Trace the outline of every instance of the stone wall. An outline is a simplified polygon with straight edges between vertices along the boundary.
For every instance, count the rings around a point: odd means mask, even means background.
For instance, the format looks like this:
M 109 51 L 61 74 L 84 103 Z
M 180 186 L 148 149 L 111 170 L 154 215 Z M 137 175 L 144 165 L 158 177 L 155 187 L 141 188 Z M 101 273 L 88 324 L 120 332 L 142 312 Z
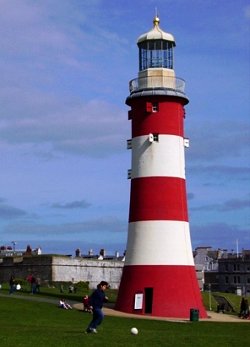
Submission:
M 106 260 L 90 259 L 78 257 L 74 257 L 49 255 L 37 255 L 35 256 L 28 256 L 6 257 L 0 258 L 0 283 L 9 281 L 10 276 L 12 275 L 16 278 L 26 279 L 29 274 L 33 274 L 35 277 L 39 277 L 42 284 L 53 282 L 71 282 L 76 283 L 82 281 L 87 282 L 88 280 L 90 289 L 95 288 L 100 281 L 104 280 L 108 282 L 113 290 L 119 288 L 124 262 L 120 260 Z M 200 274 L 197 270 L 197 279 L 200 280 Z
M 52 266 L 52 275 L 53 281 L 62 281 L 66 282 L 70 281 L 75 282 L 84 281 L 88 281 L 90 288 L 95 288 L 98 283 L 102 280 L 106 281 L 110 284 L 111 288 L 116 289 L 119 287 L 124 262 L 116 260 L 99 260 L 95 259 L 73 258 L 71 259 L 63 257 L 53 257 Z
M 21 278 L 25 279 L 30 274 L 40 278 L 42 283 L 55 282 L 72 282 L 76 283 L 80 281 L 89 281 L 89 288 L 95 288 L 98 283 L 102 280 L 109 282 L 110 286 L 115 289 L 119 287 L 124 262 L 117 260 L 107 260 L 87 259 L 79 257 L 73 258 L 65 256 L 41 255 L 36 256 L 8 257 L 0 259 L 0 283 L 9 281 L 10 276 L 13 275 L 17 278 Z
M 19 256 L 17 257 L 6 257 L 0 259 L 0 282 L 4 282 L 9 281 L 10 276 L 12 275 L 16 278 L 26 279 L 29 274 L 33 274 L 34 276 L 38 277 L 43 281 L 50 281 L 52 278 L 52 266 L 51 268 L 52 260 L 52 256 Z

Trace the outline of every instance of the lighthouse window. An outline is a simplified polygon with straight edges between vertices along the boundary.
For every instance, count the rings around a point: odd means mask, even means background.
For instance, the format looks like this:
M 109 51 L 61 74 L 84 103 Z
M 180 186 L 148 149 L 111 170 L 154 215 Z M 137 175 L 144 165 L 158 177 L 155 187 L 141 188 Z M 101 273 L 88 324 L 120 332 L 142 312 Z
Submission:
M 159 111 L 158 106 L 158 102 L 153 102 L 152 105 L 152 112 L 158 112 Z
M 159 134 L 153 134 L 154 143 L 155 142 L 159 142 Z
M 139 43 L 139 65 L 140 71 L 150 68 L 166 68 L 173 69 L 173 52 L 174 42 L 171 42 L 163 40 L 151 40 L 147 41 Z
M 159 111 L 159 106 L 158 102 L 146 102 L 146 112 L 149 113 L 155 113 Z
M 152 112 L 154 113 L 158 112 L 158 103 L 152 103 Z

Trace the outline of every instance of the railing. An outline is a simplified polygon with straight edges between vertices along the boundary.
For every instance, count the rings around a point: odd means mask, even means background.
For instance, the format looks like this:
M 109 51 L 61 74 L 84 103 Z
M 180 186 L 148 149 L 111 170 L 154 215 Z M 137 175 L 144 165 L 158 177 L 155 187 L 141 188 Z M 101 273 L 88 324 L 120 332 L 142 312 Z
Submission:
M 185 82 L 183 79 L 179 78 L 172 77 L 166 76 L 149 76 L 147 77 L 143 77 L 134 79 L 129 82 L 129 87 L 130 93 L 145 89 L 166 89 L 182 93 L 185 93 Z

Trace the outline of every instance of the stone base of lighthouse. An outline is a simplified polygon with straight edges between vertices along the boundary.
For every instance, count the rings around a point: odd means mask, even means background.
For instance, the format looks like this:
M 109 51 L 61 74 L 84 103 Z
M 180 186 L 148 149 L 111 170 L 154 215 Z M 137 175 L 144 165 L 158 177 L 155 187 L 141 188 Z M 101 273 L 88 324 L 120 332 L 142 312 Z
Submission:
M 195 270 L 195 266 L 169 265 L 132 265 L 124 266 L 122 278 L 116 305 L 117 310 L 130 313 L 163 317 L 186 318 L 190 318 L 190 309 L 199 309 L 199 318 L 206 318 L 207 314 L 203 306 L 200 291 L 197 282 Z M 141 302 L 137 306 L 136 301 L 139 296 Z

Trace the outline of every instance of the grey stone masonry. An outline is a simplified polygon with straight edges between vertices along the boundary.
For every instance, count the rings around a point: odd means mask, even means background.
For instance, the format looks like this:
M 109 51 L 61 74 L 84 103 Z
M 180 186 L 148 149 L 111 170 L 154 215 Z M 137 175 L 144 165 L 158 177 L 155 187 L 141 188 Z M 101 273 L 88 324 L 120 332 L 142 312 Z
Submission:
M 29 274 L 33 274 L 36 277 L 40 277 L 41 283 L 56 282 L 71 282 L 76 283 L 81 281 L 88 282 L 91 289 L 96 287 L 97 284 L 102 280 L 108 281 L 112 289 L 117 289 L 119 286 L 124 262 L 120 260 L 109 260 L 87 259 L 79 257 L 74 258 L 66 256 L 42 255 L 38 255 L 36 256 L 28 256 L 8 257 L 0 258 L 0 283 L 9 281 L 10 276 L 13 275 L 17 278 L 21 278 L 25 279 Z

